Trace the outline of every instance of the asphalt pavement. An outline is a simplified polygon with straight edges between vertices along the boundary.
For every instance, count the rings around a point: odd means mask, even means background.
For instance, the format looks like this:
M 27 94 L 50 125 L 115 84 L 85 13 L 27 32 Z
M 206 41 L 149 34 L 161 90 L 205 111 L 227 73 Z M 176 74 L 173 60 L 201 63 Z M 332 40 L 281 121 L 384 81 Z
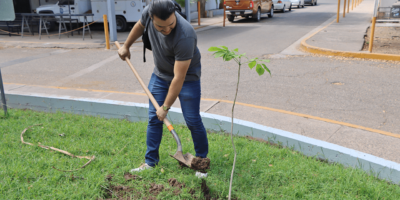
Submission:
M 258 74 L 244 65 L 241 74 L 238 102 L 235 111 L 235 118 L 249 121 L 333 143 L 400 163 L 399 149 L 397 145 L 400 141 L 400 105 L 400 93 L 397 89 L 399 72 L 399 63 L 392 62 L 311 55 L 298 50 L 300 41 L 331 22 L 336 14 L 337 2 L 332 0 L 320 0 L 317 6 L 308 6 L 285 13 L 275 13 L 274 18 L 268 18 L 266 14 L 259 23 L 246 19 L 237 19 L 234 23 L 226 22 L 226 27 L 222 27 L 222 16 L 202 20 L 203 27 L 197 28 L 198 44 L 202 57 L 202 92 L 201 111 L 230 117 L 237 78 L 237 65 L 233 62 L 224 62 L 220 59 L 216 59 L 207 50 L 210 46 L 225 45 L 232 49 L 238 47 L 240 53 L 246 52 L 248 56 L 270 59 L 269 67 L 273 76 Z M 99 35 L 92 40 L 75 37 L 49 38 L 42 37 L 43 42 L 33 38 L 10 37 L 2 35 L 0 39 L 0 66 L 5 84 L 6 94 L 45 94 L 147 103 L 147 98 L 127 64 L 117 57 L 115 47 L 111 50 L 104 50 L 104 41 Z M 326 48 L 332 48 L 336 37 L 337 43 L 346 43 L 352 51 L 360 51 L 359 36 L 352 43 L 345 41 L 354 37 L 354 32 L 360 33 L 368 27 L 369 15 L 364 13 L 342 19 L 342 23 L 327 27 L 328 32 L 324 32 L 309 39 L 309 43 Z M 147 52 L 147 63 L 142 62 L 142 43 L 135 43 L 132 48 L 132 61 L 144 81 L 148 82 L 154 67 L 151 52 Z M 347 30 L 351 23 L 344 20 L 355 20 L 357 17 L 363 26 L 353 26 L 346 37 L 345 31 L 340 35 L 334 34 L 336 29 Z M 365 0 L 353 11 L 353 15 L 372 8 L 369 0 Z M 128 33 L 120 33 L 119 41 L 123 42 Z M 180 107 L 178 101 L 172 106 Z

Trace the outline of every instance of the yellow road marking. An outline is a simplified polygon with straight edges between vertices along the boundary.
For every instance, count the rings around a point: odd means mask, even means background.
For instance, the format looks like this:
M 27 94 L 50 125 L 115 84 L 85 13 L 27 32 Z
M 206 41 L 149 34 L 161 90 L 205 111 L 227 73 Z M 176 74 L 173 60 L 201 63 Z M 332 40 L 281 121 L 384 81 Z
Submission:
M 102 90 L 87 89 L 75 88 L 61 87 L 55 86 L 51 86 L 33 85 L 22 84 L 14 83 L 5 83 L 3 84 L 10 85 L 12 84 L 17 85 L 22 85 L 38 87 L 47 88 L 58 89 L 69 90 L 73 90 L 89 92 L 94 92 L 111 93 L 128 94 L 144 96 L 148 96 L 144 93 L 141 93 L 125 92 L 114 91 Z
M 397 138 L 400 138 L 400 135 L 385 131 L 370 128 L 362 126 L 352 124 L 338 121 L 319 117 L 289 111 L 261 106 L 250 104 L 238 102 L 235 103 L 238 105 L 240 105 L 248 107 L 266 110 L 297 116 L 312 119 L 340 125 L 354 128 L 368 131 L 380 134 Z M 12 84 L 17 85 L 22 85 L 38 87 L 46 88 L 61 89 L 66 90 L 89 91 L 94 92 L 111 93 L 128 94 L 133 95 L 148 96 L 144 93 L 123 92 L 117 91 L 100 90 L 86 89 L 72 88 L 64 87 L 48 86 L 34 85 L 30 85 L 14 83 L 5 83 L 3 84 L 10 85 Z M 226 103 L 233 104 L 233 101 L 217 99 L 201 98 L 201 100 L 206 101 L 218 101 Z
M 352 124 L 333 120 L 304 114 L 292 112 L 284 110 L 255 105 L 238 102 L 236 102 L 237 105 L 241 105 L 249 107 L 267 110 L 282 113 L 301 117 L 323 121 L 330 123 L 346 126 L 350 127 L 364 130 L 381 134 L 397 138 L 400 138 L 400 135 L 380 130 L 370 128 Z M 211 101 L 219 101 L 231 104 L 233 104 L 233 101 L 224 100 L 216 99 L 203 99 L 202 97 L 202 100 Z

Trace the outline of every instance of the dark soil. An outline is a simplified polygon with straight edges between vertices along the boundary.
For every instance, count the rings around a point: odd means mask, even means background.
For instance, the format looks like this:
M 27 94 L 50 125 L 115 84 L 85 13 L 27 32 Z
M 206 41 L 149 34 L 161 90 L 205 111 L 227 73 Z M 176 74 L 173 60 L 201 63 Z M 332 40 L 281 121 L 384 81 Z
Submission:
M 113 199 L 124 200 L 137 199 L 156 200 L 159 193 L 164 191 L 168 191 L 172 192 L 175 196 L 179 196 L 182 192 L 182 188 L 186 187 L 185 183 L 180 183 L 174 178 L 168 179 L 168 184 L 173 188 L 165 188 L 165 186 L 161 184 L 152 183 L 149 185 L 147 184 L 142 186 L 149 192 L 142 193 L 136 188 L 120 185 L 113 185 L 111 182 L 114 175 L 107 175 L 105 179 L 109 185 L 106 187 L 103 186 L 102 188 L 105 194 L 103 198 L 97 200 L 109 200 Z M 207 200 L 216 200 L 220 197 L 211 195 L 210 189 L 207 185 L 205 180 L 203 178 L 200 188 L 199 188 L 203 194 L 204 198 Z M 139 176 L 131 174 L 127 172 L 123 175 L 126 181 L 138 181 Z M 196 190 L 192 188 L 188 191 L 192 196 L 193 199 L 199 199 L 195 196 Z M 205 159 L 199 159 L 200 161 L 197 161 L 201 167 L 205 168 L 205 166 L 209 166 L 209 158 L 208 160 L 208 165 L 207 162 L 202 164 L 201 160 Z
M 177 187 L 177 188 L 181 189 L 186 186 L 185 185 L 184 183 L 180 183 L 174 178 L 170 178 L 168 181 L 169 185 L 173 187 Z
M 161 192 L 164 190 L 164 186 L 160 184 L 151 183 L 150 185 L 149 192 L 151 194 L 156 196 Z
M 177 196 L 181 193 L 181 190 L 177 189 L 173 191 L 173 193 L 176 197 Z
M 201 188 L 201 190 L 206 200 L 216 200 L 219 198 L 217 197 L 212 197 L 210 193 L 210 190 L 206 183 L 206 180 L 202 179 Z
M 110 175 L 107 175 L 105 180 L 109 182 L 112 180 L 113 175 L 109 174 Z
M 205 158 L 195 157 L 197 158 L 193 158 L 191 165 L 191 169 L 193 169 L 199 171 L 203 173 L 206 173 L 206 170 L 209 169 L 210 169 L 210 160 L 209 158 Z
M 136 194 L 138 194 L 139 193 L 135 192 L 133 188 L 131 188 L 124 186 L 108 186 L 110 187 L 106 190 L 104 191 L 106 192 L 105 197 L 106 200 L 115 199 L 127 199 L 125 200 L 132 199 L 128 197 L 135 193 L 134 199 L 136 199 Z
M 135 180 L 139 178 L 139 176 L 137 175 L 133 175 L 128 172 L 127 171 L 124 175 L 125 180 L 128 181 Z
M 195 194 L 196 191 L 194 189 L 190 189 L 189 192 L 191 195 Z

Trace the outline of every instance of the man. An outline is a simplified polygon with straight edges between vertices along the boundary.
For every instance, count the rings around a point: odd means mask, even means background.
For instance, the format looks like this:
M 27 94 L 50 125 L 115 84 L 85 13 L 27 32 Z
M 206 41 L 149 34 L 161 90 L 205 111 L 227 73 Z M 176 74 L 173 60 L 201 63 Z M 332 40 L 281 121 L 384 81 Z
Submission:
M 148 26 L 148 34 L 153 53 L 155 67 L 148 88 L 160 106 L 157 111 L 149 100 L 149 121 L 147 129 L 147 149 L 145 157 L 145 163 L 139 167 L 131 170 L 131 172 L 137 172 L 154 167 L 159 161 L 159 146 L 161 142 L 163 127 L 163 120 L 167 115 L 168 111 L 178 96 L 179 97 L 184 118 L 188 127 L 191 132 L 197 157 L 206 158 L 208 153 L 208 143 L 207 134 L 200 116 L 200 97 L 201 93 L 200 80 L 201 72 L 200 53 L 197 47 L 197 36 L 192 26 L 181 16 L 175 10 L 175 4 L 170 0 L 153 0 L 143 11 L 141 20 L 135 24 L 123 46 L 119 49 L 118 53 L 122 60 L 130 56 L 129 48 L 144 32 L 144 26 L 149 16 L 151 20 Z

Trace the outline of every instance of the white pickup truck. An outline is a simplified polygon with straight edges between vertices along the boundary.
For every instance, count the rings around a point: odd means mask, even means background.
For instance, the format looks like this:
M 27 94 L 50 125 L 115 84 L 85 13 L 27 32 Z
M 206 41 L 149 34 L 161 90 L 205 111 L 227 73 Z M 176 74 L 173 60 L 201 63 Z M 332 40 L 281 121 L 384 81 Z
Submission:
M 41 14 L 69 14 L 69 10 L 73 14 L 93 13 L 95 15 L 92 17 L 87 17 L 89 23 L 95 21 L 99 23 L 103 23 L 103 15 L 107 13 L 107 0 L 59 0 L 56 4 L 46 5 L 40 6 L 36 8 L 36 13 Z M 131 23 L 139 21 L 143 10 L 146 5 L 146 0 L 115 0 L 115 7 L 116 21 L 117 31 L 126 31 L 127 27 L 127 23 Z M 83 21 L 83 17 L 72 16 L 71 19 L 77 19 L 81 22 Z

